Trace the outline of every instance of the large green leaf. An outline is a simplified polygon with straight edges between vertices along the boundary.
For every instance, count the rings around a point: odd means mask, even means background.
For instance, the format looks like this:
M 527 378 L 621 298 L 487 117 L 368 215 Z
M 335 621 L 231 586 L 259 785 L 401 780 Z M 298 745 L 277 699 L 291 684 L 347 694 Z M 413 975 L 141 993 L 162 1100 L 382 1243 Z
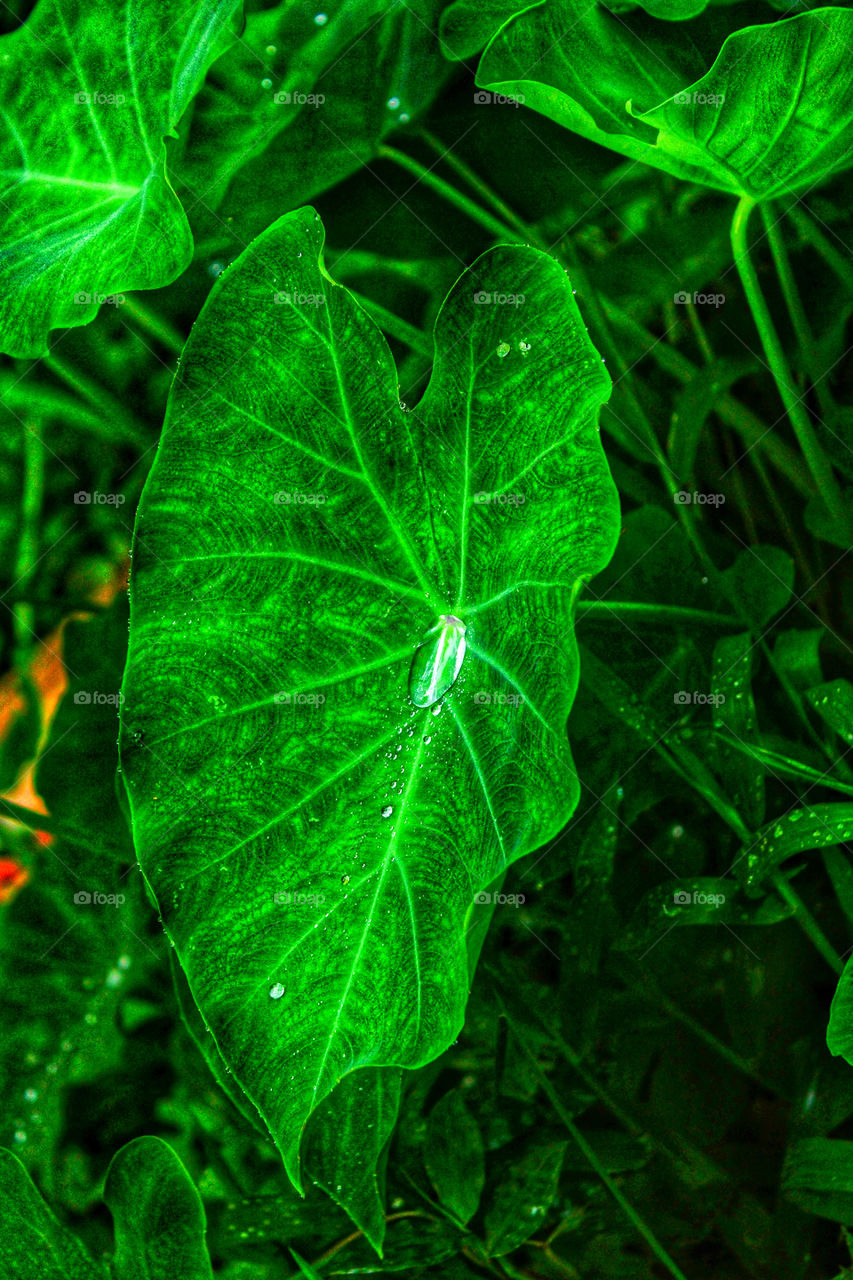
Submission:
M 758 22 L 728 35 L 732 16 L 727 8 L 712 6 L 696 21 L 663 24 L 641 12 L 617 15 L 582 0 L 556 0 L 524 11 L 500 29 L 485 50 L 476 77 L 482 88 L 520 97 L 525 104 L 590 139 L 679 176 L 721 189 L 762 199 L 811 186 L 850 164 L 853 153 L 853 115 L 847 69 L 853 26 L 853 11 L 826 7 L 782 21 L 765 21 L 761 5 L 748 11 Z
M 227 29 L 241 5 L 238 0 L 41 0 L 28 22 L 0 40 L 3 81 L 0 108 L 0 151 L 3 182 L 0 206 L 0 348 L 15 356 L 43 354 L 51 328 L 89 323 L 104 300 L 120 305 L 122 291 L 163 286 L 177 277 L 191 259 L 192 241 L 187 219 L 166 175 L 166 140 L 186 110 L 210 62 L 221 50 Z
M 309 1116 L 342 1078 L 358 1067 L 425 1064 L 449 1046 L 462 1025 L 468 980 L 465 932 L 476 896 L 512 862 L 559 832 L 579 793 L 564 726 L 579 674 L 570 607 L 582 581 L 607 563 L 617 536 L 617 500 L 594 423 L 610 381 L 587 336 L 564 271 L 552 258 L 527 247 L 499 247 L 482 256 L 453 288 L 438 317 L 433 378 L 416 412 L 402 407 L 393 360 L 378 329 L 322 266 L 323 231 L 316 213 L 304 209 L 275 223 L 216 284 L 186 347 L 158 454 L 141 501 L 135 537 L 130 646 L 122 712 L 122 753 L 138 854 L 197 1003 L 230 1069 L 268 1123 L 297 1186 L 300 1134 Z

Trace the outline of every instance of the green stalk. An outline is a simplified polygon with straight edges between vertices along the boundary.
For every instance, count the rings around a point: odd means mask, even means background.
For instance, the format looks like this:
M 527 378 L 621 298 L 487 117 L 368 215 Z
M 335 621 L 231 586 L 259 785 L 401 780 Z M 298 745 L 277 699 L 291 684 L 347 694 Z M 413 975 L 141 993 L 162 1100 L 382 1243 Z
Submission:
M 782 233 L 775 212 L 769 204 L 761 203 L 760 209 L 772 255 L 797 341 L 804 354 L 808 374 L 824 417 L 830 417 L 835 409 L 834 402 L 826 387 L 826 371 L 818 370 L 814 338 L 799 293 Z
M 149 311 L 141 302 L 134 298 L 124 300 L 124 307 L 128 314 L 132 315 L 134 319 L 163 345 L 175 354 L 180 355 L 183 349 L 185 340 L 179 332 L 165 320 Z
M 51 371 L 98 410 L 104 422 L 103 438 L 119 444 L 130 444 L 141 450 L 147 449 L 152 442 L 126 414 L 121 403 L 94 382 L 61 361 L 54 354 L 44 357 L 44 362 Z
M 770 882 L 776 891 L 794 910 L 794 918 L 835 973 L 840 976 L 844 968 L 844 964 L 828 940 L 810 911 L 783 874 L 777 870 L 770 878 Z
M 541 1068 L 535 1056 L 527 1045 L 523 1035 L 512 1019 L 501 1001 L 501 1012 L 510 1027 L 517 1042 L 530 1061 L 544 1091 L 556 1113 L 593 1170 L 616 1201 L 625 1215 L 649 1246 L 660 1262 L 675 1280 L 686 1280 L 685 1276 L 641 1216 L 625 1197 L 620 1189 L 601 1164 L 592 1148 L 581 1133 L 560 1101 L 553 1086 Z
M 21 493 L 21 520 L 14 574 L 13 586 L 27 585 L 38 560 L 39 528 L 44 489 L 44 446 L 34 426 L 26 423 L 23 432 L 23 471 Z M 35 615 L 33 606 L 28 600 L 17 600 L 12 607 L 15 651 L 13 664 L 20 673 L 25 669 L 35 638 Z
M 844 508 L 841 494 L 831 467 L 814 433 L 811 423 L 799 397 L 765 299 L 761 291 L 756 271 L 750 257 L 747 230 L 749 216 L 756 203 L 750 196 L 743 196 L 737 204 L 731 227 L 731 239 L 735 261 L 771 372 L 819 494 L 824 498 L 834 519 L 848 541 L 853 542 L 853 527 Z
M 794 224 L 803 240 L 811 245 L 844 284 L 848 292 L 853 294 L 853 270 L 847 257 L 836 248 L 811 219 L 795 204 L 786 210 L 787 215 Z
M 613 614 L 619 617 L 628 617 L 638 620 L 647 619 L 653 623 L 660 618 L 670 619 L 692 625 L 696 624 L 727 627 L 737 630 L 742 629 L 742 622 L 737 618 L 699 609 L 642 602 L 594 600 L 580 600 L 575 608 L 577 617 L 591 616 L 606 620 L 608 615 Z
M 348 286 L 348 292 L 353 296 L 360 306 L 372 316 L 383 331 L 431 361 L 434 355 L 433 343 L 427 335 L 378 303 Z
M 390 160 L 414 175 L 421 181 L 498 239 L 505 242 L 508 236 L 510 243 L 518 241 L 518 235 L 484 210 L 478 205 L 427 168 L 404 153 L 384 145 L 377 148 L 377 156 Z

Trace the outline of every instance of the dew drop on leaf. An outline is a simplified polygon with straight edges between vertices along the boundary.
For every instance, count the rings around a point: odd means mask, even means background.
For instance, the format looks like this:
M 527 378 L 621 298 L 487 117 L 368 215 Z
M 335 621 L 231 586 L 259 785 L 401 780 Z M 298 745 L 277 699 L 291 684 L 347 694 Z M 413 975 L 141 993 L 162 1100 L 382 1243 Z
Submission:
M 452 687 L 458 676 L 464 660 L 467 645 L 466 636 L 467 627 L 459 618 L 452 615 L 441 615 L 437 624 L 427 632 L 414 654 L 409 677 L 409 695 L 415 706 L 425 708 L 433 706 Z
M 392 815 L 393 811 L 393 807 L 389 805 L 384 807 L 381 812 L 381 816 L 384 818 L 388 818 Z
M 271 999 L 278 999 L 282 997 L 285 989 L 282 983 L 278 982 L 269 989 L 269 995 Z
M 505 358 L 509 354 L 510 346 L 507 342 L 503 342 L 497 346 L 497 354 L 500 359 Z
M 395 97 L 388 98 L 387 105 L 388 109 L 392 110 L 396 110 L 399 106 L 400 102 L 399 98 Z
M 319 26 L 323 26 L 327 23 L 328 19 L 327 15 L 324 13 L 319 13 L 314 16 L 314 20 L 315 24 Z

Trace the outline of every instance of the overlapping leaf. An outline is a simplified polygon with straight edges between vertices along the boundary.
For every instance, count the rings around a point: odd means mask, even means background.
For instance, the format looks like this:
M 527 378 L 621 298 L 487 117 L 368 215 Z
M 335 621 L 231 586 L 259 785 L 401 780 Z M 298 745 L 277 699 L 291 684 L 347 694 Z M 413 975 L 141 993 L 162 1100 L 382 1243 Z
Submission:
M 468 985 L 465 931 L 475 895 L 512 862 L 556 833 L 574 808 L 578 792 L 564 727 L 578 676 L 570 608 L 580 582 L 607 562 L 617 534 L 616 498 L 593 422 L 610 382 L 586 334 L 564 272 L 552 259 L 530 248 L 498 248 L 484 255 L 453 289 L 438 318 L 434 377 L 416 413 L 403 409 L 389 349 L 371 321 L 321 266 L 322 227 L 310 209 L 280 219 L 218 282 L 188 344 L 136 528 L 130 648 L 122 712 L 122 750 L 138 853 L 196 1000 L 228 1066 L 265 1119 L 297 1184 L 300 1135 L 311 1113 L 347 1074 L 372 1065 L 419 1065 L 443 1051 L 461 1027 Z M 413 705 L 408 684 L 415 646 L 448 614 L 466 624 L 466 650 L 457 682 L 430 706 Z
M 186 110 L 210 62 L 219 54 L 241 0 L 87 0 L 41 0 L 28 22 L 0 40 L 3 73 L 0 112 L 0 245 L 0 348 L 17 357 L 43 354 L 51 328 L 91 322 L 104 300 L 119 305 L 122 291 L 163 286 L 177 277 L 191 259 L 192 241 L 186 217 L 167 176 L 165 140 Z

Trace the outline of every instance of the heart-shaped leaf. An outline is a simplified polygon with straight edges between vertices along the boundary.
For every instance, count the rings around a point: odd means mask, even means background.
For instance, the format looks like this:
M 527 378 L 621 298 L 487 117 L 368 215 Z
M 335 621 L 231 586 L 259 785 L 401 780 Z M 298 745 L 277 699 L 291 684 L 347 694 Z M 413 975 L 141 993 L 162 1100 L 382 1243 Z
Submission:
M 122 753 L 138 855 L 200 1010 L 237 1082 L 252 1099 L 279 1144 L 290 1176 L 299 1186 L 299 1137 L 310 1115 L 342 1078 L 360 1067 L 425 1064 L 445 1049 L 461 1029 L 469 981 L 465 934 L 475 896 L 512 862 L 556 835 L 574 809 L 579 791 L 564 727 L 579 675 L 570 607 L 583 581 L 608 562 L 618 533 L 618 505 L 594 422 L 611 383 L 585 331 L 563 268 L 538 250 L 515 246 L 490 250 L 456 284 L 438 315 L 433 379 L 415 412 L 401 406 L 394 362 L 380 331 L 322 265 L 323 231 L 317 214 L 303 209 L 278 221 L 218 280 L 186 346 L 159 450 L 141 502 L 135 537 L 130 648 L 123 692 Z
M 0 63 L 3 69 L 0 150 L 4 192 L 0 201 L 0 348 L 17 357 L 43 354 L 51 328 L 90 323 L 102 302 L 120 305 L 123 291 L 163 286 L 179 276 L 191 258 L 192 240 L 187 219 L 167 177 L 165 140 L 185 111 L 213 58 L 221 51 L 228 27 L 240 7 L 240 0 L 51 0 L 42 0 L 26 23 L 0 41 Z

